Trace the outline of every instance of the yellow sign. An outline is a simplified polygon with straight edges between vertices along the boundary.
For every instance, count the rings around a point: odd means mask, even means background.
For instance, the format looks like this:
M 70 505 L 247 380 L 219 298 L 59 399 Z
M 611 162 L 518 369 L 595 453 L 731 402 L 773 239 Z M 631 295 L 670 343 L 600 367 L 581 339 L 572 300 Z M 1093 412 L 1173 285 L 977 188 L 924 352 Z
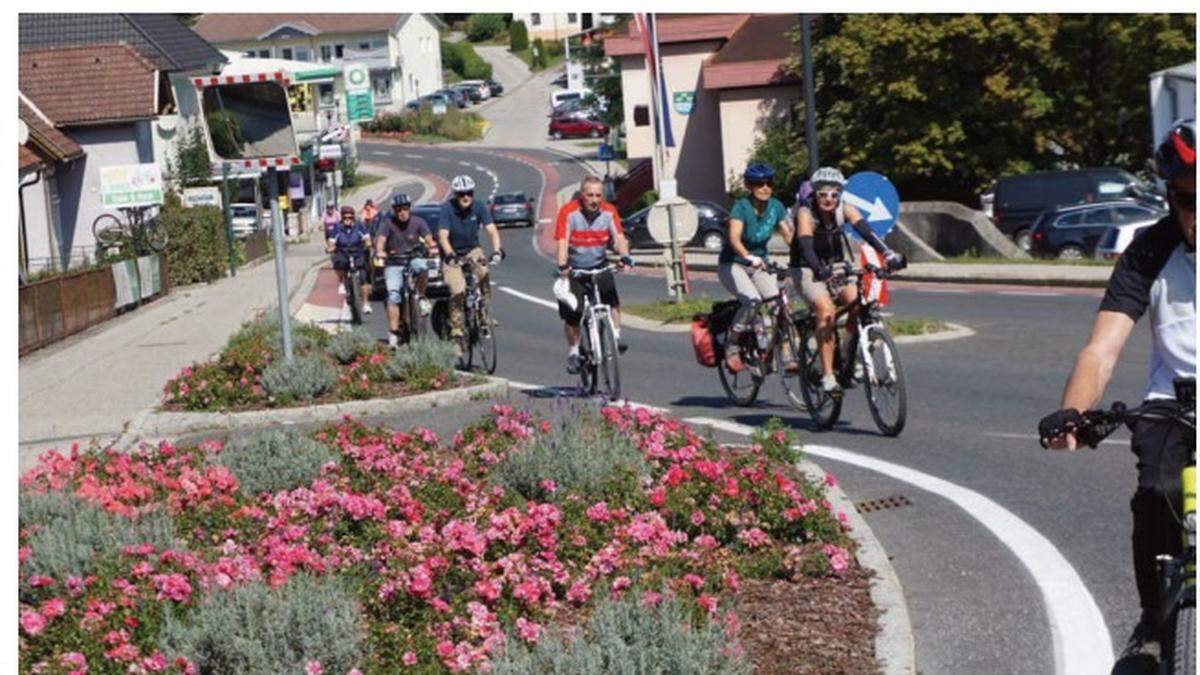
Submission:
M 290 207 L 290 200 L 288 196 L 280 194 L 278 198 L 280 210 L 284 212 L 288 211 Z

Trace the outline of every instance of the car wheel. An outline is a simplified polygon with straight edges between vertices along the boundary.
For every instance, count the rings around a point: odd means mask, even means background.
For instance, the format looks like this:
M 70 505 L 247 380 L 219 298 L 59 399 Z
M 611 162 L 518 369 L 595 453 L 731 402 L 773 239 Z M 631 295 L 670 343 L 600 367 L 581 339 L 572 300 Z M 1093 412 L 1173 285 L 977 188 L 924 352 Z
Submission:
M 1014 241 L 1019 248 L 1027 253 L 1030 253 L 1032 248 L 1032 237 L 1031 233 L 1027 228 L 1014 234 Z
M 1058 253 L 1058 258 L 1061 260 L 1081 260 L 1084 256 L 1084 252 L 1082 248 L 1076 245 L 1070 245 L 1070 244 L 1061 248 Z
M 704 249 L 711 251 L 720 251 L 724 245 L 724 237 L 718 232 L 713 231 L 705 234 L 702 239 L 702 245 Z
M 556 140 L 561 140 L 563 139 L 563 135 L 561 131 L 555 130 L 557 131 L 552 132 L 551 137 Z
M 593 129 L 588 132 L 588 136 L 591 138 L 599 138 L 601 134 L 600 134 L 599 130 L 595 129 Z

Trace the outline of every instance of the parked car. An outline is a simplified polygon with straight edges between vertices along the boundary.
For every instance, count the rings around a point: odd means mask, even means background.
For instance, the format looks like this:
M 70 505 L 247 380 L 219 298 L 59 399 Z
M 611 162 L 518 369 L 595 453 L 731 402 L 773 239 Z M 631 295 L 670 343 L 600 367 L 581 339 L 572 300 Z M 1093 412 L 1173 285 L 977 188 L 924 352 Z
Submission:
M 431 231 L 437 227 L 438 219 L 441 208 L 441 202 L 434 202 L 415 205 L 412 207 L 411 214 L 419 217 L 425 220 Z
M 466 92 L 449 87 L 444 89 L 439 90 L 435 93 L 443 94 L 449 98 L 456 104 L 459 109 L 465 108 L 470 102 L 469 96 Z
M 460 82 L 450 86 L 451 88 L 460 94 L 471 103 L 479 103 L 483 101 L 483 97 L 482 88 L 477 85 L 469 84 L 465 84 Z
M 1066 207 L 1046 211 L 1037 218 L 1030 230 L 1031 254 L 1045 258 L 1078 259 L 1093 257 L 1102 238 L 1112 226 L 1119 223 L 1146 222 L 1151 224 L 1163 216 L 1162 212 L 1127 201 L 1112 201 L 1100 203 Z
M 550 105 L 553 110 L 565 102 L 573 100 L 582 100 L 593 93 L 590 89 L 584 88 L 582 89 L 556 91 L 550 93 Z
M 235 237 L 241 239 L 246 237 L 258 230 L 268 228 L 270 223 L 270 211 L 264 211 L 260 225 L 259 212 L 254 203 L 234 203 L 230 205 L 232 214 L 231 221 L 232 230 Z
M 479 87 L 483 100 L 489 99 L 492 95 L 490 88 L 485 80 L 462 80 L 457 84 L 464 85 L 471 85 Z
M 562 88 L 566 88 L 568 84 L 568 77 L 566 72 L 564 71 L 559 77 L 553 80 L 552 84 Z
M 407 103 L 406 106 L 409 110 L 418 110 L 423 106 L 427 105 L 432 107 L 437 104 L 445 105 L 448 108 L 457 105 L 450 96 L 442 93 L 436 92 L 421 97 Z
M 500 96 L 503 92 L 504 89 L 501 83 L 492 79 L 486 79 L 485 82 L 489 89 L 492 96 Z
M 1121 206 L 1117 208 L 1117 221 L 1103 235 L 1095 250 L 1095 259 L 1100 260 L 1117 260 L 1133 239 L 1160 219 L 1166 212 L 1140 206 Z
M 1166 202 L 1149 187 L 1127 171 L 1115 168 L 1094 168 L 1077 170 L 1033 173 L 999 179 L 994 188 L 993 221 L 1000 230 L 1025 250 L 1031 250 L 1031 226 L 1042 212 L 1062 207 L 1128 198 L 1151 206 L 1164 207 Z
M 548 135 L 555 139 L 560 139 L 568 137 L 584 137 L 599 138 L 608 134 L 609 126 L 593 116 L 576 114 L 569 114 L 552 118 L 549 124 Z
M 489 210 L 496 225 L 501 226 L 509 224 L 522 224 L 526 226 L 532 226 L 535 222 L 534 200 L 530 198 L 523 192 L 518 192 L 499 193 L 488 202 Z
M 693 206 L 697 209 L 698 219 L 697 232 L 686 245 L 694 247 L 701 247 L 709 251 L 719 251 L 724 244 L 728 228 L 729 212 L 715 203 L 704 201 L 692 201 Z M 632 214 L 622 220 L 623 228 L 632 248 L 658 248 L 662 247 L 650 235 L 647 225 L 649 206 Z

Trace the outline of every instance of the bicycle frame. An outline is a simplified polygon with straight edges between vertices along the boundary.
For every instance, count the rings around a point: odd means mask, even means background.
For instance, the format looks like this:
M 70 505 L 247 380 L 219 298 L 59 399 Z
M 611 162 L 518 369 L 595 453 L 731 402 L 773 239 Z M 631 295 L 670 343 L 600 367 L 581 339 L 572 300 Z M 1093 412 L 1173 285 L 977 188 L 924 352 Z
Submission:
M 581 326 L 586 326 L 587 330 L 580 333 L 586 333 L 591 348 L 588 353 L 597 355 L 600 350 L 599 320 L 611 318 L 611 307 L 601 301 L 597 283 L 589 283 L 589 292 L 584 298 L 584 306 L 581 321 Z M 611 264 L 597 270 L 575 271 L 571 274 L 578 279 L 592 278 L 615 269 Z
M 884 328 L 878 300 L 868 295 L 863 273 L 869 272 L 875 275 L 886 276 L 887 270 L 870 265 L 865 269 L 858 268 L 851 263 L 838 263 L 835 269 L 842 272 L 840 279 L 853 279 L 857 289 L 856 299 L 851 303 L 837 310 L 834 330 L 837 331 L 837 320 L 855 310 L 855 326 L 851 338 L 851 347 L 848 351 L 848 355 L 856 355 L 859 363 L 868 364 L 871 358 L 869 343 L 861 338 L 875 328 Z M 895 365 L 890 351 L 884 351 L 884 358 L 889 377 L 896 378 Z M 852 372 L 855 361 L 851 358 L 846 358 L 838 370 L 844 377 Z M 873 384 L 878 382 L 874 367 L 863 371 L 871 380 Z M 831 296 L 835 296 L 846 283 L 830 285 Z

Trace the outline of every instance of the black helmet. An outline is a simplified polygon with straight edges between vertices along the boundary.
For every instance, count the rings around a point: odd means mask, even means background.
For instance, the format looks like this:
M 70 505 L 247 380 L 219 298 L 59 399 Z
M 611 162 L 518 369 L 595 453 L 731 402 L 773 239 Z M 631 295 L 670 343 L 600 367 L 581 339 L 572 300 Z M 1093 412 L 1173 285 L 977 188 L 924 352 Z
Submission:
M 392 208 L 396 208 L 410 206 L 412 202 L 408 194 L 406 193 L 398 193 L 392 197 L 391 204 Z
M 1196 171 L 1195 123 L 1193 119 L 1184 119 L 1174 124 L 1158 146 L 1155 157 L 1155 163 L 1158 174 L 1164 181 L 1170 181 L 1176 177 L 1183 174 Z

